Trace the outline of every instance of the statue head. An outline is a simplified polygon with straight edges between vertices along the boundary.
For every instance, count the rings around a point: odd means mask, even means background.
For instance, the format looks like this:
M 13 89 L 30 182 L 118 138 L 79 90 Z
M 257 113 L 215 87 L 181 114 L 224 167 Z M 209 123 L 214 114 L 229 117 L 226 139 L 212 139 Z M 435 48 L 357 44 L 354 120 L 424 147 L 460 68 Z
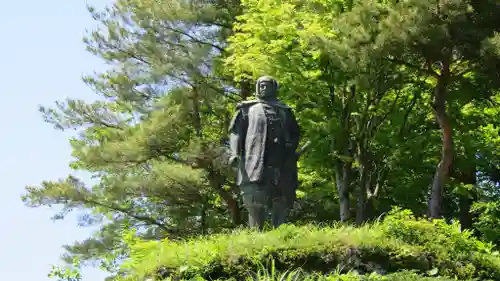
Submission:
M 269 100 L 276 99 L 277 95 L 278 85 L 277 81 L 271 77 L 267 76 L 261 76 L 256 82 L 256 87 L 255 96 L 259 99 L 265 100 Z

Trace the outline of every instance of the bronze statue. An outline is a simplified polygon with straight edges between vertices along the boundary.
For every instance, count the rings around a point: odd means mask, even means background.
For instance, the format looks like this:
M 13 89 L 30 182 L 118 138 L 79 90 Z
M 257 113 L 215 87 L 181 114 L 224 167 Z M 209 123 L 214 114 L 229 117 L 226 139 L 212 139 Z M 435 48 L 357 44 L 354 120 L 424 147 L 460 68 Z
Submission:
M 295 200 L 298 183 L 297 172 L 297 159 L 299 155 L 296 151 L 299 141 L 299 126 L 291 108 L 277 98 L 278 82 L 269 76 L 259 77 L 256 83 L 256 100 L 246 101 L 238 104 L 236 113 L 229 128 L 231 153 L 230 164 L 238 168 L 237 183 L 241 189 L 243 202 L 249 214 L 249 227 L 262 229 L 270 210 L 272 225 L 277 227 L 285 222 Z

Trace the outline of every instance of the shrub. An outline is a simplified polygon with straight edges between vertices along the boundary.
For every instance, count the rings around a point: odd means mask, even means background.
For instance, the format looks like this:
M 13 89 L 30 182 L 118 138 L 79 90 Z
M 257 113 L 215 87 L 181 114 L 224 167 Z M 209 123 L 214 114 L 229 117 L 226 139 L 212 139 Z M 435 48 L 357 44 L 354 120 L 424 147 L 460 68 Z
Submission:
M 339 225 L 324 227 L 311 225 L 298 227 L 291 225 L 286 225 L 272 231 L 260 233 L 244 230 L 238 230 L 231 234 L 217 235 L 181 242 L 164 241 L 156 244 L 147 251 L 132 248 L 132 257 L 123 266 L 129 280 L 143 280 L 145 276 L 157 275 L 161 278 L 212 280 L 227 279 L 246 280 L 251 272 L 264 272 L 262 263 L 273 261 L 264 268 L 271 268 L 275 273 L 283 274 L 292 270 L 300 270 L 304 276 L 318 280 L 430 280 L 422 276 L 435 277 L 439 276 L 465 280 L 473 278 L 500 280 L 500 259 L 490 254 L 485 250 L 484 243 L 474 238 L 467 232 L 461 232 L 456 224 L 449 225 L 440 220 L 431 222 L 424 219 L 417 219 L 408 211 L 397 210 L 390 213 L 383 221 L 357 228 Z
M 435 267 L 438 268 L 439 272 L 447 276 L 460 276 L 464 278 L 469 278 L 473 276 L 496 279 L 500 278 L 500 267 L 499 258 L 493 254 L 493 247 L 491 243 L 486 243 L 472 236 L 472 232 L 465 230 L 461 232 L 459 222 L 448 224 L 443 220 L 434 220 L 431 222 L 425 218 L 417 218 L 408 210 L 404 210 L 394 209 L 384 220 L 381 226 L 383 230 L 389 237 L 397 239 L 411 245 L 418 245 L 427 255 Z
M 476 214 L 476 218 L 474 224 L 474 226 L 483 240 L 492 242 L 496 245 L 500 245 L 500 201 L 494 201 L 492 202 L 476 202 L 473 207 L 471 211 Z

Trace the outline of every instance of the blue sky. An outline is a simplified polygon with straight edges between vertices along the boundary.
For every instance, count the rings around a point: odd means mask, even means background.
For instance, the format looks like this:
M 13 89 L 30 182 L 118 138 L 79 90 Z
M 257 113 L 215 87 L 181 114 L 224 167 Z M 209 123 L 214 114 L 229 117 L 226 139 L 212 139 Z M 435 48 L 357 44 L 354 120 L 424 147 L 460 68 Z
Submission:
M 63 252 L 61 245 L 88 237 L 91 230 L 77 227 L 74 219 L 56 222 L 52 222 L 49 218 L 54 212 L 49 209 L 30 209 L 24 206 L 20 199 L 26 185 L 34 185 L 44 180 L 51 180 L 65 177 L 70 171 L 68 166 L 71 151 L 67 141 L 68 134 L 53 130 L 50 125 L 44 123 L 36 107 L 41 104 L 49 105 L 53 102 L 67 97 L 93 99 L 93 94 L 81 81 L 81 76 L 103 68 L 101 61 L 85 51 L 81 39 L 86 30 L 95 26 L 86 9 L 86 3 L 95 4 L 101 7 L 111 0 L 54 0 L 46 1 L 33 0 L 29 1 L 3 1 L 0 10 L 0 105 L 0 119 L 5 121 L 1 128 L 0 146 L 0 172 L 3 187 L 0 198 L 0 221 L 2 225 L 0 233 L 0 281 L 46 281 L 51 264 L 60 264 L 60 256 Z M 105 274 L 96 270 L 85 270 L 84 281 L 104 280 Z

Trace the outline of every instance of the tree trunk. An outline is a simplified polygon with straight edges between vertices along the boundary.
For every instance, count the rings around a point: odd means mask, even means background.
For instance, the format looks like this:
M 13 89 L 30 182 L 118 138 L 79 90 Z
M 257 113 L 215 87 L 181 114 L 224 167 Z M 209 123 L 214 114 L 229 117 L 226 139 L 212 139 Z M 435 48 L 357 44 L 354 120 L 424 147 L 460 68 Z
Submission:
M 210 170 L 208 174 L 208 178 L 213 189 L 219 194 L 226 204 L 230 215 L 233 226 L 239 226 L 241 223 L 241 213 L 238 202 L 233 196 L 232 192 L 224 189 L 223 186 L 226 181 L 225 176 L 215 171 Z
M 340 217 L 340 222 L 347 222 L 350 218 L 350 200 L 349 195 L 350 191 L 349 189 L 351 177 L 351 163 L 343 162 L 339 159 L 336 166 L 336 181 L 337 189 L 339 197 Z
M 368 189 L 369 184 L 370 186 L 370 181 L 369 177 L 370 169 L 366 153 L 363 147 L 358 147 L 358 157 L 360 178 L 359 182 L 357 198 L 356 221 L 356 225 L 361 225 L 365 221 L 366 215 L 366 208 Z
M 475 201 L 470 195 L 465 195 L 463 194 L 459 196 L 459 218 L 462 231 L 463 230 L 468 229 L 472 229 L 474 220 L 473 216 L 470 211 L 471 211 L 472 206 Z
M 458 214 L 462 230 L 467 229 L 473 229 L 474 216 L 471 212 L 472 205 L 477 199 L 477 194 L 475 188 L 477 184 L 477 170 L 475 165 L 463 171 L 458 170 L 452 171 L 451 176 L 463 184 L 475 186 L 470 192 L 462 192 L 458 194 L 459 214 Z
M 203 198 L 202 207 L 200 211 L 200 233 L 204 236 L 207 228 L 206 221 L 207 223 L 207 198 Z
M 367 199 L 367 190 L 368 172 L 366 168 L 367 167 L 360 167 L 360 178 L 357 197 L 356 219 L 356 223 L 358 226 L 360 225 L 365 221 L 366 213 L 365 214 Z
M 445 183 L 449 176 L 450 169 L 453 161 L 453 142 L 451 121 L 448 115 L 446 106 L 447 88 L 450 73 L 449 66 L 449 62 L 443 62 L 441 73 L 438 78 L 437 84 L 435 88 L 434 99 L 434 104 L 435 116 L 441 130 L 442 136 L 442 140 L 441 161 L 437 166 L 431 188 L 429 204 L 429 218 L 440 218 L 442 205 L 443 192 Z
M 223 199 L 227 205 L 231 217 L 231 221 L 234 226 L 238 226 L 241 225 L 241 212 L 238 203 L 235 198 L 232 197 L 230 193 L 224 190 L 222 191 L 224 192 L 219 192 L 220 195 Z
M 330 85 L 330 98 L 332 109 L 328 117 L 333 120 L 333 112 L 337 105 L 336 100 L 342 105 L 341 109 L 337 113 L 342 123 L 342 127 L 339 132 L 335 133 L 332 139 L 332 150 L 342 157 L 334 160 L 336 185 L 339 197 L 340 217 L 341 222 L 347 222 L 350 218 L 350 189 L 352 169 L 352 154 L 350 145 L 351 145 L 349 137 L 350 133 L 350 104 L 356 93 L 356 89 L 353 85 L 349 89 L 349 94 L 346 100 L 343 100 L 336 98 L 334 85 Z
M 360 225 L 368 219 L 372 217 L 375 211 L 374 201 L 378 194 L 385 179 L 385 174 L 381 167 L 377 167 L 368 157 L 366 152 L 360 152 L 359 156 L 360 170 L 360 177 L 358 198 L 357 203 L 356 224 Z

